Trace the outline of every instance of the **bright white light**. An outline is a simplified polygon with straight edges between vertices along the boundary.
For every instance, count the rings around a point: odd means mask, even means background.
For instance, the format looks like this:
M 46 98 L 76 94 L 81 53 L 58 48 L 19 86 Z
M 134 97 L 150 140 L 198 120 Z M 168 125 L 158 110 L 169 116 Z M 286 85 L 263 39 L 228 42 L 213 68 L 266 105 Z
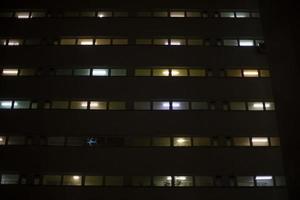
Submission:
M 73 176 L 74 181 L 75 180 L 79 180 L 80 178 L 80 176 Z
M 97 107 L 99 106 L 99 103 L 97 102 L 90 102 L 90 107 L 94 107 L 92 108 Z
M 265 107 L 268 108 L 270 108 L 271 104 L 270 106 L 270 103 L 265 103 Z
M 258 75 L 258 71 L 256 70 L 244 70 L 243 73 L 244 76 L 247 77 L 257 77 Z
M 184 176 L 179 176 L 174 178 L 177 180 L 186 180 L 186 177 Z
M 168 175 L 167 180 L 172 180 L 172 178 L 173 177 L 169 176 Z
M 164 107 L 170 108 L 168 107 L 170 106 L 169 102 L 166 102 L 161 105 Z
M 179 75 L 179 71 L 177 70 L 172 70 L 171 73 L 172 76 L 176 76 Z
M 104 16 L 104 15 L 99 13 L 98 16 L 99 18 L 103 18 Z
M 163 43 L 166 45 L 169 45 L 169 43 L 167 42 Z
M 180 103 L 178 102 L 173 102 L 172 105 L 173 108 L 177 108 L 180 107 Z
M 25 19 L 29 18 L 29 14 L 24 15 L 26 14 L 22 15 L 18 15 L 17 18 L 21 19 Z
M 171 42 L 171 46 L 172 45 L 176 46 L 181 45 L 181 42 Z
M 240 46 L 254 46 L 254 41 L 252 40 L 240 40 Z
M 16 69 L 3 69 L 2 74 L 5 75 L 12 75 L 10 76 L 14 75 L 17 75 L 18 74 L 18 70 Z
M 0 138 L 0 142 L 3 142 L 4 140 L 1 136 Z
M 272 176 L 256 176 L 256 178 L 254 179 L 259 180 L 272 180 L 273 179 Z
M 170 17 L 184 17 L 184 12 L 176 12 L 178 13 L 174 12 L 176 13 L 172 13 L 171 12 Z
M 177 139 L 178 144 L 179 143 L 183 143 L 187 141 L 186 140 L 182 138 L 181 138 Z
M 81 105 L 81 107 L 87 107 L 87 102 L 82 102 Z
M 8 44 L 10 46 L 17 46 L 21 44 L 17 41 L 9 41 Z
M 254 103 L 253 106 L 255 108 L 263 108 L 263 103 Z
M 106 69 L 93 69 L 92 75 L 95 76 L 107 76 L 108 74 Z
M 80 45 L 93 45 L 93 41 L 91 40 L 87 41 L 82 41 L 81 40 Z
M 268 142 L 268 139 L 266 138 L 252 138 L 252 142 L 255 143 L 264 143 Z
M 1 102 L 1 106 L 4 107 L 11 107 L 12 105 L 12 101 L 3 101 L 5 102 Z
M 164 76 L 169 76 L 169 70 L 164 70 L 163 73 Z

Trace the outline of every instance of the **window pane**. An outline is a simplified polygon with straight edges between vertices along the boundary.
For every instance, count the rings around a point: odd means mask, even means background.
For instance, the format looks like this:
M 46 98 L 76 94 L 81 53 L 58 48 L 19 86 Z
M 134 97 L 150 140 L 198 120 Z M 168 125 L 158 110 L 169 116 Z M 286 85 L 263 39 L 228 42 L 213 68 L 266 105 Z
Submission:
M 58 76 L 71 76 L 72 74 L 72 70 L 70 69 L 55 69 L 55 74 Z
M 233 110 L 246 110 L 246 106 L 244 102 L 230 102 L 229 106 L 230 104 L 230 109 Z
M 243 76 L 246 77 L 259 77 L 259 75 L 258 70 L 243 70 Z
M 117 11 L 119 12 L 114 12 L 114 17 L 128 17 L 128 12 L 123 12 Z
M 169 70 L 167 69 L 153 69 L 153 76 L 169 76 L 170 74 Z
M 40 45 L 41 44 L 41 40 L 39 39 L 26 39 L 24 43 L 26 44 L 24 45 Z
M 234 146 L 250 146 L 250 141 L 248 137 L 235 137 L 234 139 L 233 137 L 233 142 Z
M 93 39 L 78 39 L 78 45 L 93 45 Z
M 193 137 L 193 146 L 211 146 L 211 141 L 209 137 Z
M 11 101 L 0 101 L 0 109 L 11 109 L 13 104 L 13 102 Z
M 251 176 L 240 176 L 238 177 L 237 178 L 237 186 L 242 187 L 254 187 L 254 178 Z
M 4 136 L 0 136 L 0 145 L 5 145 L 6 143 L 6 137 Z
M 248 110 L 253 111 L 263 111 L 264 110 L 264 106 L 263 102 L 248 102 Z
M 63 185 L 68 185 L 77 186 L 81 185 L 82 177 L 77 175 L 67 175 L 63 176 Z
M 177 187 L 189 187 L 193 186 L 193 177 L 189 176 L 175 176 L 174 179 L 174 186 Z
M 97 17 L 101 18 L 106 17 L 112 17 L 112 12 L 106 11 L 102 11 L 97 13 Z
M 155 137 L 153 138 L 152 139 L 152 146 L 163 147 L 171 146 L 171 139 L 168 137 Z
M 1 184 L 18 184 L 19 182 L 19 175 L 15 174 L 2 174 L 1 179 Z
M 12 17 L 13 16 L 13 12 L 0 12 L 0 17 Z
M 222 18 L 234 18 L 235 16 L 234 17 L 234 12 L 221 12 L 220 15 Z
M 69 102 L 67 101 L 53 101 L 52 104 L 52 109 L 68 109 L 69 107 Z
M 271 176 L 256 176 L 255 179 L 256 181 L 256 185 L 259 187 L 269 187 L 274 185 L 273 181 L 273 177 Z
M 153 179 L 153 185 L 156 186 L 163 187 L 161 186 L 167 187 L 171 187 L 172 185 L 172 177 L 170 176 L 154 176 Z
M 275 176 L 276 187 L 277 186 L 286 186 L 286 178 L 283 176 Z
M 151 45 L 152 43 L 152 39 L 136 39 L 136 44 L 139 45 Z
M 126 105 L 125 102 L 113 101 L 114 102 L 109 102 L 109 110 L 125 110 L 126 109 Z
M 191 106 L 192 110 L 208 110 L 208 103 L 206 102 L 191 102 Z
M 83 185 L 88 186 L 102 186 L 103 184 L 103 177 L 101 176 L 85 176 L 85 184 Z
M 175 46 L 186 45 L 186 40 L 184 39 L 171 39 L 170 41 L 170 45 Z
M 92 76 L 108 76 L 108 69 L 92 69 Z
M 193 45 L 198 46 L 202 46 L 203 44 L 203 40 L 201 39 L 188 39 L 188 45 L 193 46 Z
M 149 69 L 135 69 L 135 76 L 151 76 L 151 70 Z
M 236 17 L 239 18 L 246 18 L 250 17 L 250 13 L 248 12 L 236 12 Z
M 263 77 L 270 77 L 270 71 L 268 70 L 260 70 L 260 76 Z
M 239 41 L 240 45 L 241 46 L 254 46 L 254 41 L 252 40 L 241 40 Z
M 269 146 L 269 142 L 267 137 L 254 137 L 250 140 L 252 140 L 252 146 Z
M 35 70 L 33 69 L 20 69 L 20 74 L 18 75 L 23 76 L 34 76 L 35 74 Z
M 43 185 L 60 185 L 61 183 L 61 176 L 59 175 L 46 175 L 44 176 L 43 177 Z
M 170 110 L 170 102 L 153 102 L 153 110 Z
M 30 107 L 30 101 L 14 101 L 14 105 L 13 108 L 16 109 L 29 109 Z
M 187 17 L 201 17 L 201 12 L 196 12 L 190 11 L 192 12 L 186 12 Z
M 241 70 L 237 69 L 227 69 L 226 71 L 226 75 L 229 77 L 242 77 L 242 75 Z
M 168 17 L 168 12 L 166 11 L 155 11 L 157 12 L 153 12 L 153 16 L 156 17 Z
M 154 45 L 168 45 L 169 44 L 168 39 L 154 39 L 153 42 Z
M 23 19 L 28 19 L 30 17 L 30 13 L 28 12 L 16 12 L 15 15 L 16 18 Z
M 205 77 L 205 70 L 203 69 L 190 69 L 189 72 L 190 76 L 201 77 Z
M 18 75 L 18 71 L 20 70 L 16 69 L 3 69 L 2 72 L 2 76 L 17 76 Z
M 75 45 L 76 43 L 76 39 L 61 39 L 60 42 L 61 45 Z
M 82 137 L 68 137 L 67 140 L 67 144 L 65 145 L 70 146 L 83 146 L 85 143 L 85 139 Z
M 126 143 L 127 146 L 150 146 L 151 144 L 151 138 L 147 137 L 134 137 L 130 138 L 127 138 Z
M 32 18 L 45 17 L 46 17 L 46 13 L 44 12 L 32 12 L 31 15 Z
M 122 186 L 123 184 L 123 177 L 121 176 L 106 176 L 105 179 L 105 185 L 108 186 Z
M 259 18 L 260 17 L 260 13 L 258 12 L 252 12 L 251 15 L 253 18 Z
M 188 110 L 189 108 L 189 102 L 172 102 L 172 110 Z
M 280 138 L 278 137 L 271 137 L 270 140 L 271 146 L 280 146 Z
M 111 45 L 111 39 L 96 39 L 95 41 L 95 45 Z
M 125 69 L 111 69 L 111 76 L 126 76 L 127 74 L 127 70 Z
M 141 11 L 143 12 L 138 12 L 137 15 L 139 17 L 151 17 L 152 13 L 148 11 Z
M 195 186 L 204 187 L 210 187 L 214 185 L 214 182 L 213 177 L 205 176 L 196 176 L 195 179 Z
M 87 109 L 88 102 L 86 101 L 71 101 L 71 105 L 70 108 L 73 109 L 83 109 L 83 110 Z
M 64 17 L 78 17 L 79 16 L 79 12 L 71 11 L 67 11 L 65 12 L 64 13 Z
M 264 105 L 265 105 L 265 109 L 269 111 L 270 110 L 275 110 L 275 104 L 272 102 L 265 102 Z
M 134 102 L 134 109 L 137 110 L 150 110 L 151 108 L 151 103 L 149 102 Z
M 7 45 L 7 43 L 6 39 L 0 39 L 0 45 Z M 1 13 L 1 12 L 0 11 L 0 13 Z
M 184 147 L 191 146 L 191 138 L 187 137 L 174 137 L 173 140 L 173 145 L 176 147 Z
M 65 138 L 63 137 L 48 137 L 47 144 L 50 146 L 64 146 Z
M 74 76 L 90 76 L 90 69 L 75 69 L 74 72 Z
M 126 39 L 112 39 L 112 44 L 115 45 L 127 45 L 128 44 L 128 40 Z
M 172 69 L 171 72 L 171 76 L 187 76 L 188 74 L 187 69 Z
M 93 101 L 91 101 L 90 104 L 90 110 L 106 110 L 107 108 L 107 102 Z
M 81 17 L 95 17 L 96 15 L 95 11 L 84 11 L 86 12 L 82 12 L 80 13 Z
M 238 41 L 236 40 L 231 40 L 225 39 L 223 42 L 224 46 L 238 46 Z
M 25 143 L 25 137 L 23 136 L 11 136 L 9 137 L 8 138 L 8 145 L 24 145 Z
M 139 187 L 150 186 L 151 184 L 151 177 L 145 176 L 133 176 L 132 179 L 132 186 L 141 186 Z
M 185 17 L 185 12 L 183 11 L 174 11 L 170 12 L 170 17 Z

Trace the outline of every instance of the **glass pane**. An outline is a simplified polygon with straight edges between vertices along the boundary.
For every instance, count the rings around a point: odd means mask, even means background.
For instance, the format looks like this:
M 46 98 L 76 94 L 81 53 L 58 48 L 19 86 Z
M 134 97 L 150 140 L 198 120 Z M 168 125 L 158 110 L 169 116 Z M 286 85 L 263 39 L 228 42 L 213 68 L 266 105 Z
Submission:
M 152 138 L 152 146 L 163 147 L 167 147 L 171 146 L 171 139 L 168 137 L 156 137 Z
M 154 39 L 153 42 L 154 45 L 169 45 L 168 39 Z
M 97 17 L 101 18 L 106 17 L 112 17 L 112 12 L 106 11 L 102 11 L 97 13 Z
M 23 136 L 11 136 L 9 137 L 8 138 L 8 145 L 24 145 L 25 143 L 25 137 Z
M 211 139 L 208 137 L 193 137 L 193 146 L 211 146 Z
M 0 45 L 7 45 L 7 43 L 6 39 L 0 39 Z M 1 13 L 1 12 L 0 11 L 0 13 Z
M 75 69 L 74 72 L 74 76 L 90 76 L 90 69 Z
M 93 39 L 78 39 L 78 43 L 76 44 L 81 45 L 93 45 Z
M 189 108 L 189 102 L 172 102 L 172 110 L 188 110 Z
M 191 109 L 194 110 L 208 110 L 208 103 L 206 102 L 191 102 Z
M 174 179 L 174 186 L 177 187 L 189 187 L 193 186 L 193 177 L 189 176 L 175 176 Z
M 107 102 L 95 101 L 91 101 L 90 104 L 90 110 L 106 110 L 107 108 Z
M 0 145 L 5 145 L 6 143 L 6 137 L 4 136 L 0 136 Z
M 31 15 L 32 18 L 45 17 L 46 17 L 46 13 L 44 12 L 32 12 Z
M 210 187 L 214 185 L 214 182 L 213 177 L 207 176 L 196 176 L 195 179 L 195 186 L 204 187 Z
M 246 77 L 259 77 L 259 75 L 258 70 L 243 70 L 243 76 Z
M 150 186 L 151 184 L 151 177 L 145 176 L 133 176 L 132 179 L 132 186 L 141 186 L 139 187 Z
M 267 137 L 254 137 L 250 140 L 252 141 L 252 146 L 269 146 L 269 141 Z
M 55 69 L 55 72 L 57 76 L 71 76 L 72 74 L 72 70 L 70 69 Z
M 151 108 L 151 103 L 149 102 L 134 102 L 134 109 L 137 110 L 150 110 Z
M 173 145 L 176 147 L 186 147 L 191 146 L 191 138 L 187 137 L 174 137 L 173 140 Z
M 272 102 L 265 102 L 264 105 L 265 105 L 265 109 L 269 111 L 271 110 L 275 110 L 275 104 Z
M 156 17 L 168 17 L 168 12 L 166 11 L 155 11 L 157 12 L 153 12 L 153 16 Z
M 153 76 L 169 76 L 170 74 L 169 70 L 167 69 L 153 69 Z
M 186 45 L 186 40 L 184 39 L 171 39 L 170 41 L 170 45 L 175 46 Z
M 286 186 L 286 178 L 283 176 L 275 176 L 276 187 L 277 186 Z
M 248 110 L 253 111 L 263 111 L 264 109 L 264 107 L 263 102 L 248 102 Z
M 241 70 L 237 69 L 227 69 L 226 71 L 226 75 L 229 77 L 242 77 L 242 75 Z
M 108 76 L 108 69 L 92 69 L 92 76 Z
M 61 45 L 75 45 L 76 43 L 76 39 L 61 39 L 60 42 Z
M 190 69 L 189 72 L 190 76 L 201 77 L 205 77 L 205 70 L 203 69 Z
M 170 102 L 153 102 L 153 110 L 170 110 Z
M 244 102 L 230 102 L 229 105 L 230 105 L 230 109 L 233 110 L 246 110 L 246 106 Z
M 234 12 L 221 12 L 220 15 L 222 18 L 234 18 L 235 16 L 234 17 Z
M 152 13 L 148 11 L 141 11 L 143 12 L 138 12 L 137 15 L 139 17 L 151 17 Z
M 136 39 L 136 44 L 139 45 L 151 45 L 152 43 L 152 39 Z
M 19 175 L 15 174 L 2 174 L 1 179 L 1 184 L 18 184 L 19 182 Z
M 274 185 L 273 178 L 272 176 L 256 176 L 255 178 L 256 182 L 256 186 L 261 187 L 269 187 Z
M 128 39 L 112 39 L 112 44 L 115 45 L 128 45 Z
M 82 12 L 79 14 L 83 17 L 95 17 L 96 15 L 95 11 L 84 11 L 86 12 Z
M 50 146 L 64 146 L 65 138 L 63 137 L 48 137 L 47 144 Z
M 66 145 L 69 146 L 83 146 L 85 143 L 85 139 L 82 137 L 69 137 L 68 136 Z
M 23 19 L 28 19 L 30 16 L 30 12 L 16 12 L 15 15 L 16 18 Z
M 95 41 L 95 45 L 111 45 L 111 39 L 96 39 Z
M 126 109 L 126 105 L 125 102 L 122 102 L 117 101 L 113 102 L 109 102 L 109 110 L 125 110 Z
M 114 12 L 114 17 L 128 17 L 128 12 L 123 12 L 117 11 L 119 12 Z
M 201 39 L 188 39 L 188 45 L 193 46 L 193 45 L 198 46 L 202 46 L 203 44 L 203 40 Z
M 80 109 L 84 110 L 87 109 L 88 102 L 86 101 L 71 101 L 71 105 L 70 108 L 73 109 Z
M 34 76 L 35 74 L 35 69 L 20 69 L 20 74 L 18 75 L 23 76 Z
M 127 138 L 126 143 L 127 146 L 150 146 L 151 144 L 151 138 L 147 137 L 134 137 L 130 138 Z
M 20 70 L 16 69 L 3 69 L 2 72 L 2 76 L 17 76 L 18 75 L 18 71 Z
M 234 146 L 250 146 L 250 141 L 248 137 L 235 137 L 234 139 L 233 137 L 233 142 Z
M 268 70 L 260 70 L 260 76 L 263 77 L 270 77 L 270 71 Z
M 122 186 L 123 184 L 123 177 L 121 176 L 106 176 L 105 179 L 105 185 L 108 186 Z
M 183 11 L 174 11 L 170 12 L 170 17 L 185 17 L 185 12 Z
M 237 186 L 242 187 L 254 187 L 254 178 L 251 176 L 240 176 L 238 177 L 237 178 Z
M 192 11 L 190 12 L 186 12 L 187 17 L 201 17 L 201 12 L 196 12 Z
M 69 107 L 69 102 L 67 101 L 53 101 L 52 104 L 52 109 L 68 109 Z
M 151 76 L 151 70 L 149 69 L 135 69 L 135 76 Z
M 260 13 L 258 12 L 252 12 L 251 15 L 253 18 L 259 18 L 260 17 Z
M 82 177 L 77 175 L 66 175 L 64 176 L 63 177 L 63 185 L 69 185 L 76 186 L 80 186 L 82 181 Z
M 13 108 L 16 109 L 29 109 L 30 107 L 30 101 L 14 101 L 14 105 Z
M 126 76 L 127 74 L 127 70 L 125 69 L 111 69 L 111 76 Z
M 43 185 L 60 185 L 61 183 L 61 176 L 59 175 L 46 175 L 44 176 L 43 177 Z
M 11 109 L 13 104 L 13 102 L 11 101 L 0 101 L 0 109 Z
M 239 18 L 249 18 L 250 17 L 250 13 L 248 12 L 236 12 L 236 17 Z
M 25 45 L 40 45 L 41 43 L 41 39 L 26 39 L 25 41 Z
M 154 176 L 153 179 L 153 185 L 156 186 L 163 187 L 161 186 L 166 187 L 171 187 L 172 185 L 172 177 L 170 176 Z
M 85 184 L 83 185 L 88 186 L 102 186 L 103 184 L 103 177 L 101 176 L 85 176 Z
M 254 46 L 254 41 L 252 40 L 241 40 L 239 41 L 240 45 L 241 46 Z
M 226 46 L 238 46 L 238 41 L 236 40 L 230 40 L 226 39 L 223 41 L 223 45 Z
M 281 145 L 280 142 L 280 138 L 278 137 L 271 137 L 270 140 L 271 146 L 280 146 Z
M 188 74 L 187 69 L 172 69 L 171 72 L 171 76 L 187 76 Z

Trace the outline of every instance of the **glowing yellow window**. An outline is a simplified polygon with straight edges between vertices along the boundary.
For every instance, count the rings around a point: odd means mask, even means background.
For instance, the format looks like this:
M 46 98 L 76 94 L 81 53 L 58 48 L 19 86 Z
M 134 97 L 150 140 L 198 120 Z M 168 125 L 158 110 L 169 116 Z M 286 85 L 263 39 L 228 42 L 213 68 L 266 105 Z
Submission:
M 171 39 L 170 41 L 170 45 L 173 46 L 187 45 L 186 44 L 186 43 L 185 39 Z
M 190 76 L 200 77 L 204 77 L 205 75 L 205 70 L 203 69 L 191 69 L 189 70 Z
M 9 45 L 7 46 L 17 46 L 22 45 L 23 41 L 24 40 L 18 39 L 9 39 L 7 44 Z
M 72 101 L 71 104 L 71 109 L 87 109 L 88 102 L 86 101 Z
M 30 13 L 28 12 L 16 12 L 16 18 L 21 19 L 28 19 L 30 17 Z
M 258 70 L 243 70 L 243 76 L 246 77 L 258 77 L 259 75 Z
M 107 108 L 107 103 L 105 102 L 95 101 L 91 101 L 90 104 L 90 109 L 93 110 L 106 110 Z
M 93 39 L 78 39 L 78 45 L 93 45 Z
M 260 70 L 260 76 L 263 77 L 270 77 L 270 71 L 268 70 Z
M 95 44 L 96 45 L 111 45 L 111 39 L 96 39 Z
M 76 43 L 76 39 L 61 39 L 60 42 L 61 45 L 75 45 Z
M 241 70 L 237 69 L 229 69 L 227 70 L 226 71 L 226 75 L 229 77 L 242 77 Z
M 2 72 L 2 76 L 17 76 L 18 74 L 18 69 L 3 69 Z
M 112 42 L 113 45 L 128 45 L 128 39 L 113 39 Z
M 170 12 L 170 17 L 185 17 L 185 12 L 183 11 L 174 11 Z
M 173 141 L 173 145 L 176 147 L 182 147 L 191 146 L 191 138 L 187 137 L 174 137 Z
M 253 137 L 251 141 L 252 141 L 252 146 L 269 146 L 269 141 L 267 137 Z
M 72 175 L 74 176 L 68 175 L 64 176 L 63 177 L 63 185 L 68 185 L 77 186 L 81 185 L 82 179 L 82 177 L 77 175 Z
M 169 69 L 154 69 L 153 72 L 153 76 L 169 76 L 170 74 L 170 73 Z
M 172 69 L 171 72 L 171 76 L 187 76 L 188 74 L 186 69 Z

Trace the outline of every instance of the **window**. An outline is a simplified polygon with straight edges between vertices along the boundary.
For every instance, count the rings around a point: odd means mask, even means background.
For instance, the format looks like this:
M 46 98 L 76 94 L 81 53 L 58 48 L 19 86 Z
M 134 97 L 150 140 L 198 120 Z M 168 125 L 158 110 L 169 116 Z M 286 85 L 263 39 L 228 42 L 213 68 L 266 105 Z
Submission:
M 252 40 L 239 40 L 239 45 L 242 46 L 254 46 L 254 41 Z
M 221 12 L 220 15 L 220 17 L 225 18 L 234 18 L 235 17 L 234 12 Z
M 239 18 L 249 18 L 250 17 L 250 13 L 248 12 L 236 12 L 236 17 Z
M 25 143 L 25 137 L 23 136 L 11 136 L 9 137 L 8 138 L 8 143 L 6 144 L 11 145 L 24 145 Z
M 260 76 L 263 77 L 270 77 L 270 71 L 268 70 L 260 70 Z
M 170 13 L 170 17 L 185 17 L 185 12 L 183 11 L 171 11 Z
M 90 76 L 90 69 L 75 69 L 74 72 L 74 76 Z
M 82 17 L 95 17 L 96 15 L 97 14 L 93 11 L 83 11 L 85 12 L 81 12 L 80 15 Z
M 187 147 L 191 146 L 191 138 L 187 137 L 174 137 L 173 139 L 173 143 L 174 147 Z
M 233 141 L 234 146 L 250 146 L 250 141 L 248 137 L 235 137 L 234 136 Z
M 206 102 L 191 102 L 191 109 L 194 110 L 208 110 L 208 103 Z
M 132 186 L 139 186 L 143 187 L 146 186 L 150 186 L 151 184 L 151 177 L 147 176 L 133 176 L 132 179 Z
M 153 102 L 153 110 L 170 110 L 170 102 L 165 101 L 163 102 L 164 101 L 161 101 L 157 102 Z
M 252 12 L 251 15 L 253 18 L 259 18 L 260 17 L 260 13 L 258 12 Z
M 186 43 L 185 39 L 171 39 L 170 41 L 170 45 L 173 46 L 187 45 L 186 44 Z
M 190 69 L 189 72 L 190 76 L 197 77 L 204 77 L 205 75 L 205 70 L 203 69 Z
M 4 136 L 0 136 L 0 145 L 5 145 L 6 143 L 6 137 Z
M 246 110 L 246 106 L 244 102 L 230 102 L 229 106 L 230 104 L 230 109 L 236 111 L 242 111 Z
M 189 102 L 172 102 L 171 106 L 172 104 L 172 110 L 188 110 L 189 108 Z
M 16 109 L 30 109 L 30 101 L 14 101 L 14 105 L 13 108 Z
M 250 140 L 252 141 L 252 146 L 269 146 L 269 141 L 267 137 L 254 137 Z
M 127 146 L 150 146 L 151 144 L 151 138 L 149 137 L 134 137 L 130 138 L 127 138 L 126 143 Z
M 276 110 L 275 109 L 275 104 L 272 102 L 266 102 L 264 103 L 265 109 L 265 110 L 270 111 Z
M 67 101 L 53 101 L 52 103 L 52 107 L 50 108 L 55 109 L 68 109 L 69 107 L 69 102 Z
M 116 11 L 118 12 L 114 12 L 114 17 L 128 17 L 128 12 L 124 12 Z
M 111 76 L 126 76 L 127 74 L 127 70 L 125 69 L 111 69 Z
M 76 39 L 61 39 L 60 41 L 60 45 L 75 45 L 76 43 Z
M 68 11 L 64 12 L 64 17 L 79 17 L 79 12 L 71 11 Z
M 136 39 L 136 44 L 139 45 L 151 45 L 152 44 L 152 40 L 150 39 Z
M 19 75 L 22 76 L 34 76 L 35 74 L 35 69 L 20 69 L 20 71 Z
M 72 70 L 70 69 L 55 69 L 55 74 L 58 76 L 71 76 L 72 74 Z
M 32 12 L 31 15 L 32 18 L 46 17 L 46 13 L 45 12 L 35 11 L 36 12 Z
M 237 178 L 237 186 L 242 187 L 254 187 L 254 178 L 251 176 L 240 176 L 238 177 Z
M 15 15 L 16 18 L 21 19 L 28 19 L 30 16 L 30 12 L 16 12 Z
M 152 146 L 161 147 L 167 147 L 171 146 L 171 139 L 168 137 L 156 137 L 152 138 Z
M 243 70 L 243 76 L 246 77 L 259 77 L 259 75 L 258 70 Z
M 95 45 L 111 45 L 111 39 L 96 39 L 95 41 Z
M 214 182 L 213 177 L 207 176 L 196 176 L 195 179 L 195 186 L 202 187 L 209 187 L 214 186 Z
M 18 75 L 18 71 L 20 70 L 16 69 L 3 69 L 2 72 L 2 76 L 17 76 Z
M 227 69 L 226 72 L 226 76 L 231 77 L 242 77 L 242 75 L 241 70 L 237 69 Z
M 137 12 L 137 16 L 140 17 L 151 17 L 152 13 L 148 11 L 143 11 L 141 12 Z
M 153 16 L 156 17 L 168 17 L 168 12 L 166 11 L 155 11 L 154 13 L 153 11 Z
M 63 176 L 63 185 L 76 186 L 80 186 L 82 181 L 82 177 L 78 175 L 67 175 Z
M 98 12 L 97 15 L 98 18 L 111 17 L 112 17 L 112 12 L 108 11 L 100 11 L 102 12 Z
M 94 44 L 93 39 L 78 39 L 78 45 L 93 45 Z
M 108 69 L 92 69 L 92 76 L 108 76 Z
M 261 187 L 269 187 L 274 185 L 273 178 L 272 176 L 256 176 L 255 178 L 256 182 L 256 186 Z
M 275 176 L 275 180 L 276 186 L 286 186 L 286 180 L 284 176 Z
M 224 39 L 223 44 L 225 46 L 238 46 L 238 40 L 228 39 Z
M 278 137 L 272 137 L 271 136 L 270 141 L 271 146 L 280 146 L 280 138 Z
M 103 180 L 104 180 L 102 176 L 85 176 L 85 181 L 84 185 L 87 186 L 102 186 L 103 184 Z
M 71 105 L 70 108 L 73 109 L 79 109 L 83 110 L 87 109 L 88 102 L 86 101 L 71 101 Z
M 171 76 L 176 76 L 174 77 L 181 76 L 188 76 L 188 74 L 187 69 L 172 69 L 171 72 Z
M 168 39 L 154 39 L 153 42 L 154 45 L 169 45 Z
M 109 102 L 109 110 L 124 110 L 126 109 L 126 105 L 125 102 L 115 101 L 111 101 L 113 102 Z
M 61 185 L 61 176 L 59 175 L 47 175 L 43 176 L 43 185 Z
M 193 11 L 188 11 L 187 13 L 186 11 L 186 16 L 189 17 L 201 17 L 201 12 Z
M 135 76 L 151 76 L 151 70 L 149 69 L 135 69 Z
M 169 76 L 170 74 L 169 69 L 153 69 L 153 76 Z
M 1 179 L 1 184 L 18 184 L 19 182 L 19 175 L 15 174 L 2 174 Z
M 248 110 L 253 111 L 263 111 L 264 110 L 264 106 L 263 102 L 248 102 Z
M 202 46 L 203 44 L 203 40 L 201 39 L 188 39 L 187 41 L 189 46 Z
M 153 184 L 154 186 L 163 187 L 171 187 L 172 185 L 172 177 L 170 176 L 154 176 L 153 179 Z
M 11 109 L 12 107 L 13 102 L 11 101 L 0 101 L 0 109 Z
M 193 186 L 193 177 L 189 176 L 175 176 L 174 179 L 174 186 L 177 187 L 189 187 Z
M 123 184 L 123 177 L 121 176 L 106 176 L 105 179 L 105 185 L 108 186 L 122 186 Z
M 65 138 L 63 137 L 48 137 L 47 144 L 50 146 L 64 146 Z
M 107 102 L 95 101 L 91 101 L 90 104 L 90 110 L 106 110 L 107 108 Z
M 144 102 L 134 102 L 134 109 L 137 110 L 150 110 L 151 108 L 151 103 L 146 101 L 142 101 Z
M 193 137 L 193 146 L 211 146 L 211 139 L 208 137 Z
M 115 45 L 128 45 L 128 39 L 112 39 L 112 44 Z
M 85 143 L 85 141 L 83 137 L 69 137 L 68 136 L 66 145 L 69 146 L 83 146 Z

